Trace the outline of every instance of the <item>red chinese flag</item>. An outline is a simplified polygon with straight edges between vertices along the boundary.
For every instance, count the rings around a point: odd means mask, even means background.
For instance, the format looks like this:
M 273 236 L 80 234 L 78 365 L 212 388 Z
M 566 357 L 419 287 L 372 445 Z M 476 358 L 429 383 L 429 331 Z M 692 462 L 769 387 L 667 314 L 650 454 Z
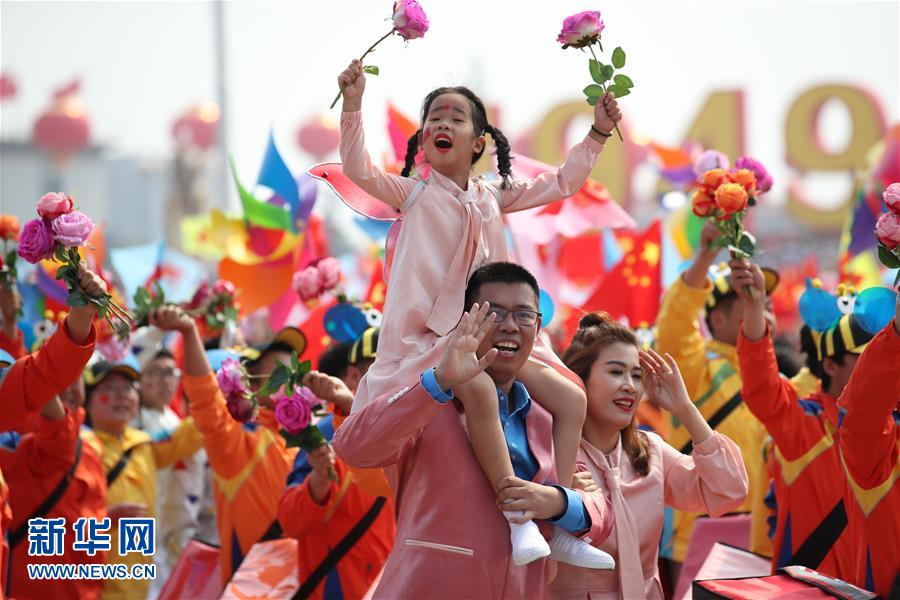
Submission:
M 620 262 L 605 275 L 598 288 L 579 310 L 573 311 L 565 323 L 567 335 L 571 336 L 577 329 L 577 324 L 583 314 L 598 311 L 605 311 L 618 320 L 626 321 L 632 327 L 647 326 L 654 323 L 658 313 L 662 291 L 661 278 L 661 220 L 656 220 L 641 234 L 633 239 L 633 245 Z

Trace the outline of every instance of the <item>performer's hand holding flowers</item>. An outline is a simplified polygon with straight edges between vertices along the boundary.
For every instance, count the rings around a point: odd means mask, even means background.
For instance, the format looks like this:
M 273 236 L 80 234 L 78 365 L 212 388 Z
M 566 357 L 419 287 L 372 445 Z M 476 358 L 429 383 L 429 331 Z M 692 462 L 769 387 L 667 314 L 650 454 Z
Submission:
M 878 255 L 881 262 L 889 269 L 900 269 L 900 183 L 893 183 L 883 192 L 883 198 L 887 211 L 880 216 L 876 224 L 875 230 L 878 241 Z M 900 270 L 894 280 L 894 288 L 900 283 Z
M 82 270 L 78 248 L 85 245 L 95 226 L 88 216 L 74 209 L 74 201 L 64 193 L 47 193 L 37 202 L 37 211 L 40 218 L 32 220 L 25 224 L 19 239 L 18 255 L 34 265 L 42 260 L 55 260 L 63 265 L 57 269 L 56 278 L 65 281 L 69 293 L 67 305 L 74 308 L 91 304 L 95 306 L 98 314 L 107 320 L 115 331 L 132 328 L 133 319 L 129 312 L 116 303 L 105 289 L 101 293 L 93 289 L 84 289 L 80 284 Z

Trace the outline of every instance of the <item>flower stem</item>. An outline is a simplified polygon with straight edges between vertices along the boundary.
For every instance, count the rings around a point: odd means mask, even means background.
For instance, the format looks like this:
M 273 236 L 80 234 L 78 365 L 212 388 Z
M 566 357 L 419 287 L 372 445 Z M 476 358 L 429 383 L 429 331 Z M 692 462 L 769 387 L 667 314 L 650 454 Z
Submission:
M 593 45 L 589 45 L 588 48 L 594 59 L 598 64 L 600 63 L 593 49 Z M 624 141 L 621 133 L 617 125 L 618 124 L 614 124 L 614 128 L 620 141 Z M 604 93 L 604 95 L 607 91 L 605 84 L 601 83 L 600 86 Z M 601 48 L 602 51 L 602 45 Z
M 359 60 L 362 62 L 364 58 L 376 48 L 376 46 L 392 34 L 393 34 L 395 30 L 393 27 L 389 32 L 380 38 L 367 49 L 362 55 Z M 343 92 L 342 88 L 336 96 L 331 104 L 329 108 L 333 109 L 337 102 L 340 98 Z

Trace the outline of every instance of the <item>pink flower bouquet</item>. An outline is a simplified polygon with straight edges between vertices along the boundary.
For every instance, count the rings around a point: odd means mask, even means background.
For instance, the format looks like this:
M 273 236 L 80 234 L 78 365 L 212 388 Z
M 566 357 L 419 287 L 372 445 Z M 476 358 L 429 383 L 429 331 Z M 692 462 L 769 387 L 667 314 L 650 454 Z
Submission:
M 625 51 L 620 46 L 614 49 L 611 56 L 611 64 L 604 64 L 598 59 L 593 47 L 597 45 L 602 53 L 601 35 L 605 27 L 600 11 L 584 11 L 565 18 L 557 40 L 564 49 L 572 47 L 582 50 L 588 49 L 592 57 L 589 61 L 589 70 L 593 83 L 584 88 L 587 102 L 593 107 L 608 90 L 618 98 L 628 95 L 634 86 L 633 81 L 626 75 L 614 72 L 624 67 L 626 59 Z M 623 137 L 616 125 L 616 133 L 621 141 Z
M 312 417 L 324 408 L 324 403 L 313 394 L 308 388 L 302 387 L 286 388 L 271 396 L 276 403 L 275 408 L 275 417 L 281 428 L 281 434 L 285 438 L 287 447 L 299 447 L 308 453 L 326 444 L 327 440 L 317 426 L 312 423 Z M 333 468 L 329 468 L 329 476 L 332 481 L 338 481 L 337 475 Z M 290 394 L 285 392 L 290 389 Z
M 416 0 L 396 0 L 393 5 L 392 20 L 392 29 L 373 44 L 363 53 L 359 60 L 362 62 L 367 55 L 373 51 L 384 40 L 395 33 L 407 41 L 423 37 L 428 30 L 429 23 L 425 12 Z M 379 75 L 379 70 L 376 65 L 364 66 L 364 72 L 373 75 Z M 342 95 L 340 90 L 329 108 L 333 108 Z
M 89 302 L 96 305 L 99 315 L 107 320 L 113 330 L 118 331 L 131 329 L 133 317 L 107 294 L 97 298 L 88 298 L 78 287 L 78 266 L 81 260 L 77 247 L 85 245 L 94 228 L 92 220 L 85 214 L 75 210 L 73 200 L 64 193 L 47 193 L 37 202 L 38 219 L 34 219 L 25 224 L 19 239 L 18 255 L 34 265 L 42 260 L 56 260 L 63 264 L 57 270 L 56 277 L 65 281 L 69 292 L 67 304 L 73 307 L 85 306 Z
M 887 211 L 880 216 L 876 224 L 875 231 L 878 242 L 878 258 L 888 269 L 900 269 L 900 183 L 892 183 L 883 193 L 883 198 Z M 900 270 L 894 280 L 894 288 L 900 283 Z
M 311 263 L 304 268 L 294 273 L 292 280 L 292 287 L 299 297 L 301 301 L 305 303 L 318 298 L 323 294 L 337 290 L 342 278 L 340 261 L 332 257 L 325 257 Z M 336 295 L 341 298 L 342 293 L 338 291 Z

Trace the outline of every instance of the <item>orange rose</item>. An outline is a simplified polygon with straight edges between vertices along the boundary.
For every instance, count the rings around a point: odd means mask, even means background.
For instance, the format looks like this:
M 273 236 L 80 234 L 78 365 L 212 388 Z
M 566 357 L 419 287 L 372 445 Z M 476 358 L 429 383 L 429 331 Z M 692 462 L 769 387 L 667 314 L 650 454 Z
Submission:
M 747 206 L 748 200 L 748 194 L 741 184 L 735 183 L 724 183 L 718 187 L 715 193 L 715 203 L 725 216 L 744 210 Z
M 725 169 L 717 168 L 716 169 L 712 169 L 704 173 L 702 182 L 702 186 L 708 194 L 713 195 L 720 185 L 729 182 L 728 172 Z
M 695 215 L 702 218 L 709 216 L 715 211 L 716 207 L 714 200 L 709 194 L 702 190 L 696 192 L 692 200 L 692 210 Z
M 755 174 L 751 171 L 747 169 L 738 169 L 730 173 L 730 178 L 732 182 L 740 184 L 750 196 L 755 196 L 757 189 L 757 183 Z
M 18 241 L 20 230 L 20 225 L 18 219 L 12 215 L 0 215 L 0 239 L 14 241 Z

